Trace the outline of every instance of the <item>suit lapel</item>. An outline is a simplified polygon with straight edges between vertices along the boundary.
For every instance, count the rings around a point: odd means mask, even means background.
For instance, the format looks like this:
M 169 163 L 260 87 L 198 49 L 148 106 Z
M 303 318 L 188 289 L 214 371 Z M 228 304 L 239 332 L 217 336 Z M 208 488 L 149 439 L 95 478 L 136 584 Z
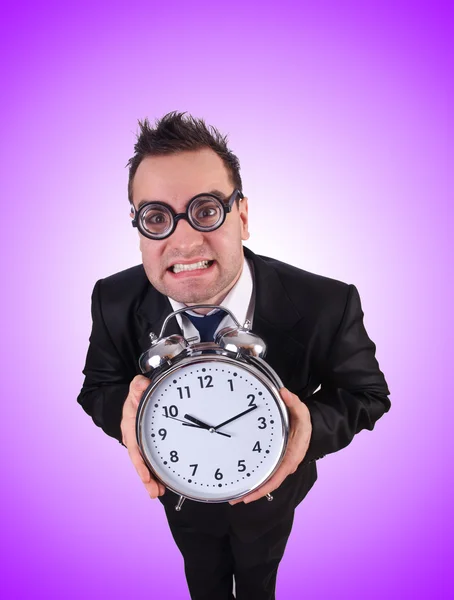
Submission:
M 305 349 L 305 345 L 295 336 L 295 328 L 304 318 L 289 298 L 276 270 L 272 265 L 261 257 L 256 255 L 248 249 L 244 248 L 246 258 L 252 261 L 254 268 L 255 292 L 255 307 L 252 331 L 264 339 L 267 346 L 266 361 L 278 374 L 285 385 L 298 390 L 306 380 L 308 375 L 301 372 L 301 365 Z
M 172 308 L 168 298 L 159 292 L 150 284 L 149 284 L 145 295 L 137 310 L 138 328 L 138 340 L 142 353 L 150 348 L 150 339 L 149 334 L 152 332 L 159 336 L 165 318 L 172 312 Z M 177 321 L 175 318 L 171 319 L 166 328 L 165 335 L 178 334 L 182 334 Z

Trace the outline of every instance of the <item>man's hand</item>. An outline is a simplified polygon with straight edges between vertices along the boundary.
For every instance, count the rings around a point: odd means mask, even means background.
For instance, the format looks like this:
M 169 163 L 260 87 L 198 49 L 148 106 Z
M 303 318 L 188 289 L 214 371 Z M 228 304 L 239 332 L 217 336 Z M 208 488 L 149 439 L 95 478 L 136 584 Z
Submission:
M 308 448 L 312 432 L 312 425 L 309 411 L 306 405 L 294 394 L 285 388 L 281 388 L 280 391 L 281 396 L 289 410 L 290 422 L 290 426 L 289 437 L 286 451 L 282 462 L 277 470 L 274 474 L 267 482 L 252 493 L 239 499 L 230 501 L 231 505 L 241 502 L 248 503 L 259 499 L 272 492 L 280 486 L 287 476 L 295 472 L 298 466 L 304 458 Z
M 150 384 L 150 380 L 143 375 L 137 375 L 131 382 L 128 396 L 124 404 L 121 425 L 123 444 L 127 447 L 130 458 L 151 498 L 156 498 L 165 494 L 165 487 L 153 477 L 143 460 L 136 440 L 136 434 L 135 430 L 137 409 L 143 393 Z

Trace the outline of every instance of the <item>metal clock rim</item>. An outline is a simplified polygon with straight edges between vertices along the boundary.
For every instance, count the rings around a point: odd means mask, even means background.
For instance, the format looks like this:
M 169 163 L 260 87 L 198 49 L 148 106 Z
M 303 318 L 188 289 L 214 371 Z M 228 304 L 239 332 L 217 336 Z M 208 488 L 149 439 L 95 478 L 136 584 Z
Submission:
M 155 380 L 151 381 L 150 385 L 144 392 L 138 408 L 136 422 L 136 437 L 139 448 L 144 461 L 155 477 L 172 492 L 187 499 L 203 503 L 222 503 L 240 498 L 264 485 L 274 474 L 282 462 L 288 442 L 289 430 L 289 421 L 287 409 L 274 382 L 266 378 L 264 374 L 250 361 L 248 356 L 242 356 L 235 359 L 222 353 L 212 355 L 202 354 L 185 357 L 158 375 Z M 169 485 L 156 471 L 147 458 L 142 450 L 142 436 L 140 431 L 145 407 L 151 394 L 161 381 L 188 364 L 196 364 L 202 362 L 211 362 L 215 363 L 224 362 L 234 366 L 240 366 L 250 371 L 252 375 L 256 376 L 265 387 L 269 389 L 278 407 L 281 418 L 282 436 L 283 440 L 281 452 L 272 470 L 255 485 L 240 494 L 219 499 L 213 499 L 205 500 L 198 497 L 185 494 Z

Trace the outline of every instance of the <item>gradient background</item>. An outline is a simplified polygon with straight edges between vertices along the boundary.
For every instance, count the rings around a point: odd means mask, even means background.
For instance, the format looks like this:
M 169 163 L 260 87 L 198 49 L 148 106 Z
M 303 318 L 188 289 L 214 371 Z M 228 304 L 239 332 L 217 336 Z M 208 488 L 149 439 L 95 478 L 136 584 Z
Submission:
M 182 560 L 172 540 L 161 505 L 147 496 L 123 448 L 97 428 L 77 403 L 91 326 L 90 295 L 96 280 L 141 262 L 137 236 L 128 219 L 126 162 L 132 153 L 138 117 L 158 118 L 170 110 L 189 111 L 229 134 L 230 146 L 240 159 L 245 192 L 250 199 L 251 249 L 359 287 L 368 333 L 377 345 L 377 358 L 390 386 L 392 407 L 371 432 L 361 432 L 347 448 L 318 462 L 319 480 L 297 511 L 294 528 L 278 575 L 277 598 L 338 599 L 453 598 L 452 437 L 453 407 L 450 376 L 452 369 L 452 186 L 453 26 L 452 2 L 238 2 L 148 2 L 80 2 L 71 7 L 61 2 L 3 2 L 1 12 L 1 56 L 2 290 L 2 393 L 1 590 L 3 598 L 188 598 Z

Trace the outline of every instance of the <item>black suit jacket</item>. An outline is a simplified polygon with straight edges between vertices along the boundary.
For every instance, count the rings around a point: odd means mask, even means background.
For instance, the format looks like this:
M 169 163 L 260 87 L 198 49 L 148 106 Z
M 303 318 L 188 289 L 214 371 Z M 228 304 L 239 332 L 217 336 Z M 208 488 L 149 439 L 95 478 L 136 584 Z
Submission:
M 295 473 L 289 476 L 274 494 L 272 503 L 262 499 L 250 504 L 222 505 L 230 521 L 245 540 L 252 539 L 286 516 L 304 497 L 317 479 L 316 460 L 347 446 L 356 433 L 364 429 L 372 430 L 377 420 L 390 408 L 389 391 L 384 377 L 375 358 L 375 344 L 370 340 L 364 327 L 360 297 L 355 286 L 305 271 L 271 258 L 259 256 L 244 247 L 245 257 L 252 260 L 255 278 L 256 300 L 252 330 L 264 339 L 268 347 L 266 360 L 278 374 L 286 387 L 308 405 L 312 423 L 312 436 L 306 456 Z M 138 358 L 149 346 L 149 331 L 159 334 L 164 319 L 172 310 L 169 300 L 151 286 L 142 264 L 98 281 L 92 293 L 92 330 L 84 371 L 85 379 L 78 400 L 84 409 L 107 434 L 121 441 L 120 425 L 123 405 L 132 379 L 139 373 Z M 187 526 L 196 522 L 210 531 L 222 528 L 219 517 L 219 505 L 209 505 L 187 500 L 175 519 L 182 519 Z M 169 516 L 176 501 L 176 495 L 168 490 L 161 499 Z M 176 319 L 172 319 L 167 330 L 172 333 L 180 333 Z

